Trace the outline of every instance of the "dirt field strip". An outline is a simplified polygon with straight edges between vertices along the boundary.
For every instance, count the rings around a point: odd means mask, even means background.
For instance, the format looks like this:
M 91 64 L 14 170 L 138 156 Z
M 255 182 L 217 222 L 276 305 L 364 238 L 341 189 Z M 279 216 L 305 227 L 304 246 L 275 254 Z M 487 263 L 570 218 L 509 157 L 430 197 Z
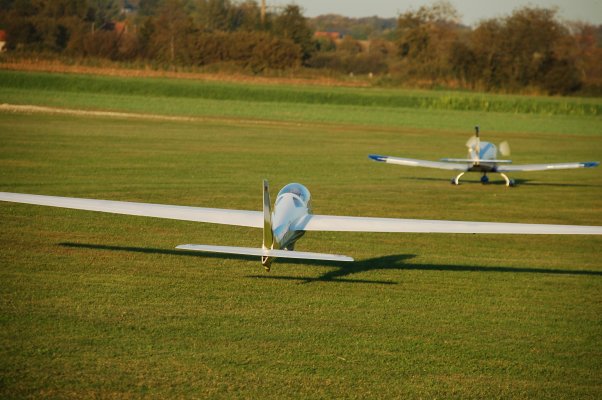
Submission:
M 126 118 L 145 119 L 172 121 L 184 121 L 188 122 L 195 121 L 203 121 L 207 119 L 203 118 L 193 117 L 155 115 L 151 114 L 129 113 L 108 111 L 95 111 L 87 110 L 67 109 L 52 107 L 29 105 L 0 104 L 0 111 L 16 113 L 38 113 L 57 114 L 83 116 L 112 117 Z
M 152 114 L 106 111 L 82 110 L 42 106 L 30 105 L 17 105 L 4 103 L 0 105 L 0 112 L 19 113 L 36 113 L 55 114 L 79 116 L 107 117 L 114 118 L 141 119 L 163 121 L 186 122 L 216 122 L 246 125 L 251 124 L 259 125 L 282 126 L 294 126 L 309 125 L 305 123 L 295 123 L 275 121 L 211 117 L 197 117 L 175 116 Z
M 158 114 L 134 113 L 111 111 L 89 110 L 74 109 L 32 105 L 19 105 L 4 103 L 0 105 L 0 113 L 45 114 L 51 114 L 81 116 L 134 119 L 159 121 L 220 123 L 236 125 L 242 127 L 251 125 L 262 126 L 291 127 L 311 127 L 320 128 L 327 127 L 334 130 L 353 131 L 361 131 L 363 132 L 375 130 L 382 131 L 398 131 L 398 128 L 388 127 L 379 127 L 375 128 L 366 126 L 355 126 L 351 124 L 338 125 L 332 125 L 328 123 L 300 121 L 295 122 L 260 119 L 246 119 L 222 117 L 198 116 L 174 116 Z

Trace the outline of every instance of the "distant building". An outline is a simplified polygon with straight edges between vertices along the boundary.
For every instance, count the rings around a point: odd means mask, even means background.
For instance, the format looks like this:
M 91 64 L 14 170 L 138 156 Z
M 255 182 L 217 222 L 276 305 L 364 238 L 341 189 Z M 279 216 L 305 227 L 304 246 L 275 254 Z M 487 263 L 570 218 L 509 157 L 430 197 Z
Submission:
M 315 38 L 328 38 L 334 41 L 335 41 L 342 38 L 342 37 L 341 33 L 337 32 L 331 32 L 317 31 L 313 34 Z
M 6 50 L 6 31 L 4 30 L 0 30 L 0 52 L 5 52 Z

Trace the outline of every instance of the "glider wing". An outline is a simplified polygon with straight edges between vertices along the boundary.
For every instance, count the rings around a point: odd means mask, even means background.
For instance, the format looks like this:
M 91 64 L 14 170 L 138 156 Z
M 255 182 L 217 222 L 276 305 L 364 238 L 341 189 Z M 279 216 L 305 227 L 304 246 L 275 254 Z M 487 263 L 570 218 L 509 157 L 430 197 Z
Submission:
M 131 215 L 210 223 L 262 228 L 264 223 L 262 211 L 255 211 L 233 210 L 184 206 L 103 200 L 39 195 L 0 192 L 0 201 L 5 201 L 65 208 Z
M 405 219 L 358 217 L 319 215 L 310 215 L 292 228 L 297 230 L 312 231 L 340 231 L 363 232 L 395 232 L 418 233 L 455 233 L 508 234 L 579 234 L 602 235 L 602 226 L 557 225 L 537 224 L 511 223 L 483 222 Z

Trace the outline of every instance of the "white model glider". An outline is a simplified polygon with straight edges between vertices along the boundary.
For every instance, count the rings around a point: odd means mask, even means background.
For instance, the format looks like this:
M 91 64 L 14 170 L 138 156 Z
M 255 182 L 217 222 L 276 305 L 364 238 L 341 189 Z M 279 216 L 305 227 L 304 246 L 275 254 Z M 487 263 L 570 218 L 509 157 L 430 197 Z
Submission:
M 4 201 L 103 212 L 180 220 L 263 228 L 263 244 L 261 248 L 254 248 L 188 244 L 176 246 L 177 249 L 260 256 L 263 265 L 268 271 L 273 260 L 277 257 L 337 261 L 354 261 L 351 257 L 340 255 L 294 251 L 295 242 L 307 231 L 397 232 L 428 233 L 478 233 L 501 234 L 565 234 L 602 235 L 602 226 L 585 226 L 454 221 L 379 218 L 320 215 L 311 214 L 311 195 L 306 187 L 297 183 L 288 184 L 278 192 L 273 213 L 271 209 L 268 183 L 264 179 L 263 186 L 263 211 L 248 211 L 115 201 L 0 192 L 0 201 Z
M 446 158 L 439 161 L 433 161 L 376 155 L 369 155 L 370 158 L 376 161 L 407 166 L 432 168 L 461 171 L 462 172 L 451 180 L 451 184 L 458 185 L 460 177 L 466 172 L 482 172 L 481 182 L 485 184 L 489 182 L 487 172 L 498 173 L 504 178 L 507 186 L 515 186 L 515 181 L 506 176 L 505 172 L 534 171 L 539 171 L 563 169 L 588 168 L 599 166 L 599 162 L 580 162 L 539 164 L 509 165 L 512 161 L 497 158 L 498 152 L 498 148 L 493 144 L 489 142 L 481 142 L 479 135 L 479 128 L 477 125 L 475 135 L 468 140 L 466 144 L 468 148 L 468 159 L 458 159 Z M 510 156 L 510 149 L 507 142 L 500 143 L 500 152 L 502 156 Z

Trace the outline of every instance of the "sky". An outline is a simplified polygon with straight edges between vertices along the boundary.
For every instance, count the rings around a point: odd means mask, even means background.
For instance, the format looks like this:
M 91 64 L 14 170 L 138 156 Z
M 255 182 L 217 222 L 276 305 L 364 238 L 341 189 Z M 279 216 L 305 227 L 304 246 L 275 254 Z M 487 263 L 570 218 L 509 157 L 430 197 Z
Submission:
M 534 6 L 548 8 L 557 7 L 559 11 L 559 18 L 569 20 L 579 20 L 595 24 L 602 24 L 602 0 L 448 0 L 458 11 L 464 24 L 473 25 L 483 19 L 494 18 L 509 15 L 514 9 L 529 6 Z M 319 15 L 332 13 L 352 17 L 364 17 L 376 15 L 380 17 L 395 17 L 399 14 L 409 10 L 417 10 L 420 6 L 433 4 L 433 0 L 315 0 L 266 0 L 267 5 L 297 4 L 303 8 L 305 16 L 312 17 Z

